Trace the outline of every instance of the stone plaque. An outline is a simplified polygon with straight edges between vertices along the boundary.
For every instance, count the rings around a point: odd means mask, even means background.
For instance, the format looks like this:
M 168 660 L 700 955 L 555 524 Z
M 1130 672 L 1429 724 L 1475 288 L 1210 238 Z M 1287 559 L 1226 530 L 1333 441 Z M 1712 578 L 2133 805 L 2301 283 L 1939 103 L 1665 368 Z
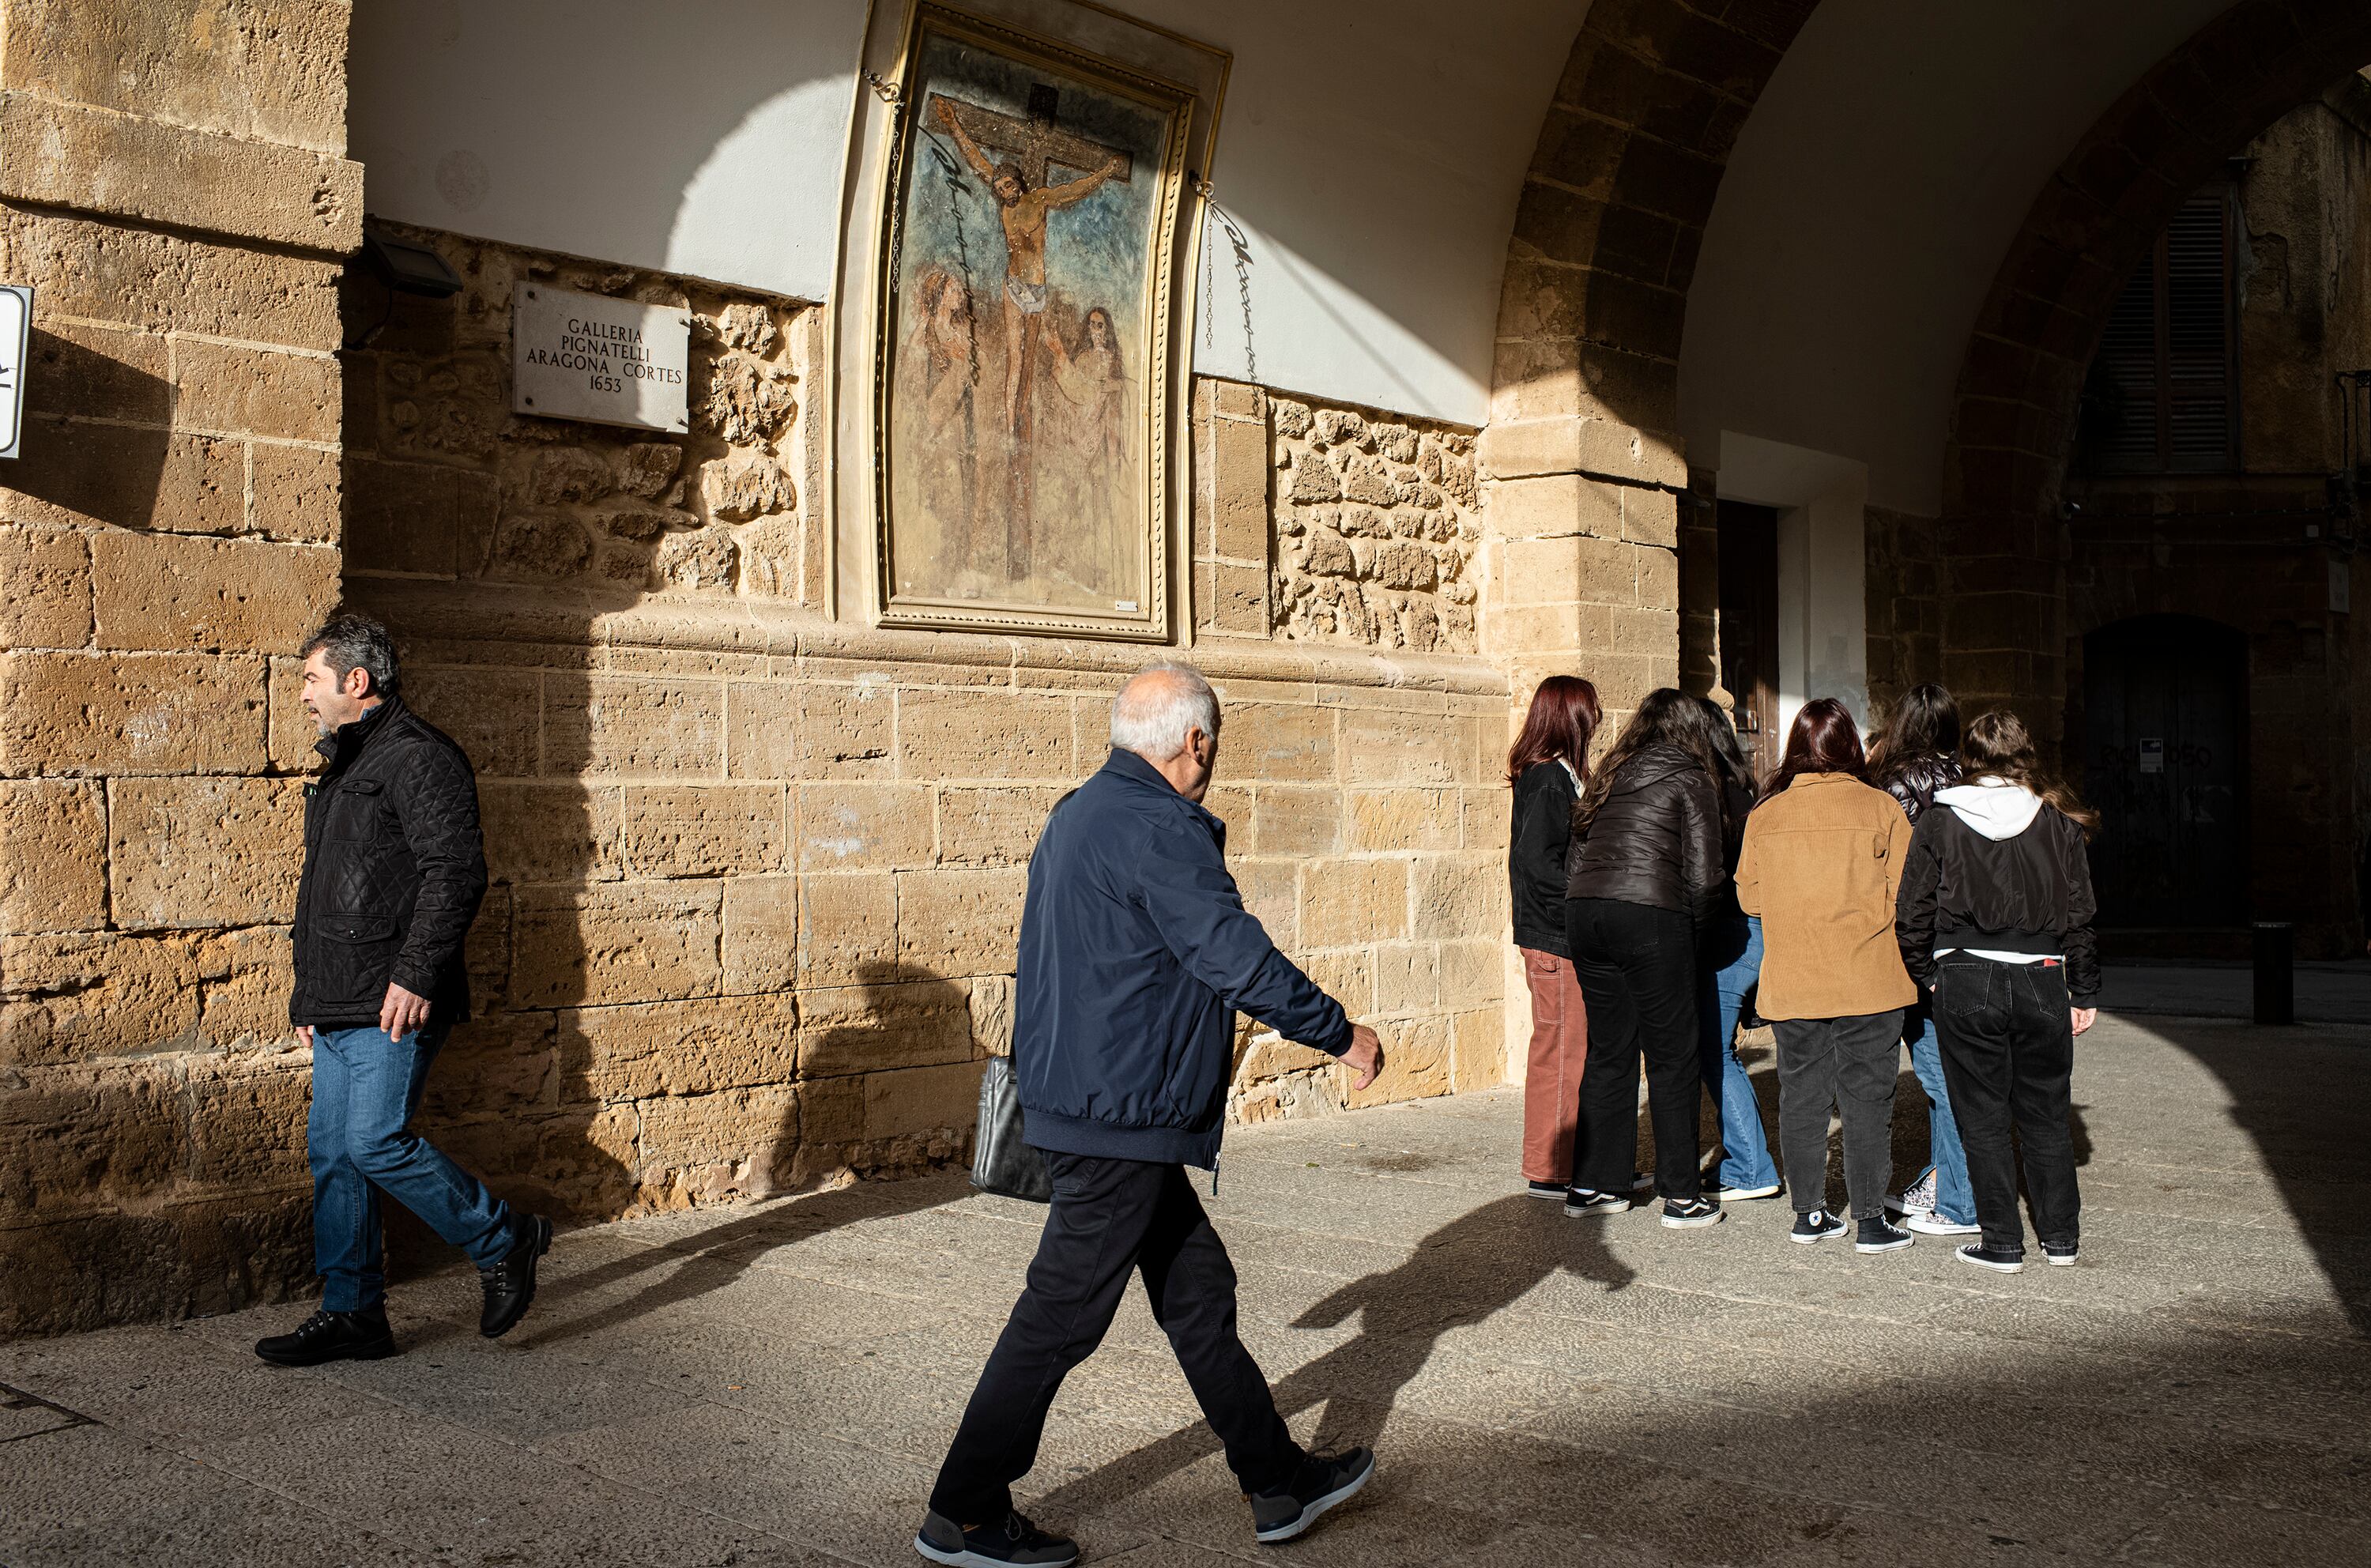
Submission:
M 24 406 L 24 376 L 28 356 L 33 289 L 23 285 L 0 285 L 0 460 L 18 457 Z
M 688 313 L 680 308 L 597 296 L 532 282 L 514 287 L 514 412 L 675 432 L 688 430 Z

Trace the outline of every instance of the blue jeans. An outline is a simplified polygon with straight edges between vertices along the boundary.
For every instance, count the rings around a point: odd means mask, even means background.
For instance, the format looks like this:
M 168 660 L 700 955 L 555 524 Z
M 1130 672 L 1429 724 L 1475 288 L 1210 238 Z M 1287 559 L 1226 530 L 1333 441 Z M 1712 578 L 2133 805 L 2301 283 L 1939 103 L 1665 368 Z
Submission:
M 1735 1052 L 1734 1039 L 1746 997 L 1757 984 L 1764 953 L 1762 924 L 1758 917 L 1716 922 L 1706 932 L 1700 966 L 1702 992 L 1699 1008 L 1701 1075 L 1706 1090 L 1716 1094 L 1724 1155 L 1717 1178 L 1726 1187 L 1752 1188 L 1775 1184 L 1780 1176 L 1768 1148 L 1751 1078 Z
M 407 1125 L 420 1101 L 427 1073 L 445 1039 L 445 1029 L 430 1027 L 396 1042 L 377 1028 L 316 1028 L 307 1149 L 315 1193 L 314 1231 L 318 1271 L 325 1280 L 323 1309 L 335 1312 L 376 1308 L 385 1297 L 379 1193 L 387 1193 L 482 1269 L 499 1262 L 514 1244 L 515 1221 L 507 1205 Z
M 1954 1224 L 1974 1224 L 1976 1216 L 1964 1150 L 1953 1113 L 1942 1066 L 1936 1026 L 1930 1003 L 1913 1009 L 1907 1016 L 1911 1032 L 1906 1030 L 1914 1071 L 1930 1101 L 1930 1169 L 1937 1175 L 1937 1216 Z

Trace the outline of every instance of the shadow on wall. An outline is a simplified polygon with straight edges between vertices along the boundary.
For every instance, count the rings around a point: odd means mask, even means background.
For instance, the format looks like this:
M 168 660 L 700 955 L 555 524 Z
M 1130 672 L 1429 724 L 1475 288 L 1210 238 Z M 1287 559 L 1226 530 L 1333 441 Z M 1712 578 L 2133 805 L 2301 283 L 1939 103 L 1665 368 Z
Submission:
M 227 533 L 243 525 L 244 481 L 232 482 L 218 465 L 239 460 L 237 444 L 171 433 L 175 389 L 166 376 L 79 341 L 72 326 L 37 323 L 30 330 L 26 375 L 40 390 L 24 422 L 20 455 L 6 474 L 9 488 L 66 513 L 125 527 L 145 527 L 154 517 L 194 511 L 193 530 L 211 525 Z M 177 487 L 175 508 L 158 508 L 169 470 Z M 102 430 L 64 421 L 75 414 L 110 421 Z M 132 334 L 115 331 L 106 339 L 132 340 Z M 214 449 L 228 447 L 227 459 Z

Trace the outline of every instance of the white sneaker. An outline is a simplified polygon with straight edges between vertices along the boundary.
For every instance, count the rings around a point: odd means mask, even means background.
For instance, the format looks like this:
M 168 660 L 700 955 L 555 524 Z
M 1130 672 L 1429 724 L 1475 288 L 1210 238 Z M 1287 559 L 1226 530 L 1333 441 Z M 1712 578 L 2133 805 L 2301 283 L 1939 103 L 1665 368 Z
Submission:
M 1954 1236 L 1981 1234 L 1982 1228 L 1979 1224 L 1952 1222 L 1935 1212 L 1910 1212 L 1904 1222 L 1905 1228 L 1922 1234 L 1938 1236 Z
M 1937 1175 L 1931 1168 L 1915 1182 L 1900 1193 L 1890 1195 L 1886 1201 L 1886 1206 L 1895 1212 L 1911 1215 L 1934 1213 L 1937 1205 Z

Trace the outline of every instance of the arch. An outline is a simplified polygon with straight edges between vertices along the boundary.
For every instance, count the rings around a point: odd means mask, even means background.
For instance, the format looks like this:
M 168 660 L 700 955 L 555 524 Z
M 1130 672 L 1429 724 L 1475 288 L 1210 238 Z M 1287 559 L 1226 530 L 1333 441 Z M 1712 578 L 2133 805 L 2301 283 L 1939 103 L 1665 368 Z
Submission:
M 1967 700 L 2017 708 L 2041 738 L 2059 734 L 2066 684 L 2058 494 L 2072 446 L 2077 395 L 2116 292 L 2183 200 L 2256 134 L 2371 57 L 2371 9 L 2357 0 L 2240 0 L 2158 63 L 2086 133 L 2037 197 L 2004 257 L 1965 352 L 1943 472 L 1941 668 L 1906 678 L 1941 677 Z

